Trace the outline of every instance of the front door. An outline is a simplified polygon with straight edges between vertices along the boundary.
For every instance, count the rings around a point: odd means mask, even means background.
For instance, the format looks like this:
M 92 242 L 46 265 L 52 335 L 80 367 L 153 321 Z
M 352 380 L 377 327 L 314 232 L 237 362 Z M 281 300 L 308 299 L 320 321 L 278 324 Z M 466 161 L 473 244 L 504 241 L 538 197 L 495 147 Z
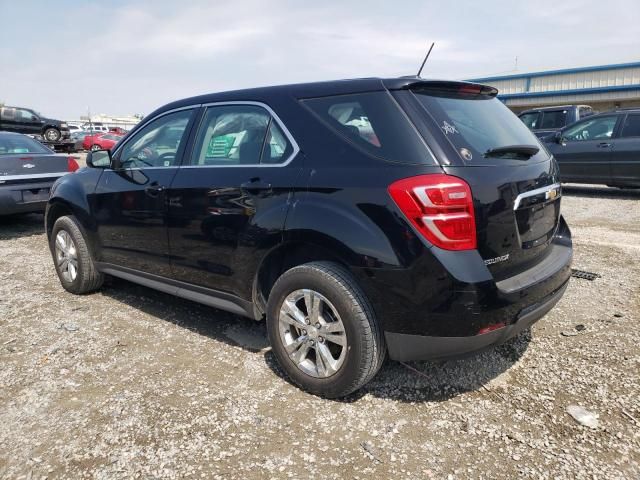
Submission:
M 204 113 L 190 156 L 184 162 L 173 181 L 169 194 L 169 238 L 174 278 L 203 287 L 236 295 L 246 299 L 250 297 L 255 270 L 265 252 L 280 242 L 287 212 L 296 183 L 300 178 L 298 148 L 283 124 L 263 104 L 245 104 L 210 105 Z
M 618 117 L 614 116 L 593 117 L 575 124 L 562 132 L 561 143 L 555 143 L 549 144 L 549 148 L 558 162 L 560 170 L 560 177 L 564 181 L 608 184 L 610 180 L 611 173 L 610 166 L 610 159 L 613 135 Z
M 173 180 L 180 162 L 194 114 L 194 109 L 186 109 L 159 116 L 139 130 L 114 152 L 113 169 L 104 170 L 92 199 L 92 207 L 101 246 L 100 261 L 156 275 L 170 276 L 170 264 L 168 255 L 166 191 Z

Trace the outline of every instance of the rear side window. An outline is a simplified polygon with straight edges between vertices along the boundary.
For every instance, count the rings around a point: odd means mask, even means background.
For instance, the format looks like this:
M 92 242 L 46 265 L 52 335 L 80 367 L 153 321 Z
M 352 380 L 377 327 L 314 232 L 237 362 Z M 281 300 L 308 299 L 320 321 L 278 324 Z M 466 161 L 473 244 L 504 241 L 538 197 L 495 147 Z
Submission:
M 199 129 L 191 163 L 192 165 L 213 166 L 239 166 L 265 164 L 278 164 L 286 162 L 293 152 L 293 146 L 271 114 L 263 107 L 256 105 L 226 105 L 209 107 L 206 112 Z
M 542 112 L 542 116 L 541 129 L 558 129 L 564 127 L 566 124 L 567 114 L 567 110 L 560 110 L 556 111 L 546 111 Z
M 366 93 L 317 98 L 302 100 L 302 103 L 321 119 L 325 125 L 351 143 L 367 153 L 382 159 L 393 162 L 419 164 L 435 162 L 415 129 L 387 92 L 372 92 Z
M 640 115 L 628 115 L 623 126 L 620 136 L 624 138 L 633 137 L 640 137 Z
M 563 139 L 567 141 L 583 141 L 604 140 L 611 139 L 617 120 L 617 116 L 608 116 L 606 117 L 599 117 L 580 122 L 569 128 L 563 133 Z
M 528 145 L 539 147 L 540 143 L 533 133 L 497 98 L 487 95 L 441 90 L 424 89 L 414 91 L 415 96 L 465 163 L 473 165 L 487 163 L 484 159 L 493 164 L 497 159 L 488 154 L 488 150 L 517 145 Z M 518 153 L 503 155 L 502 158 L 520 159 Z M 541 150 L 536 156 L 540 160 L 546 159 Z
M 532 113 L 527 113 L 523 114 L 519 117 L 520 119 L 528 128 L 533 129 L 539 128 L 538 125 L 538 121 L 539 113 L 537 112 L 530 112 Z

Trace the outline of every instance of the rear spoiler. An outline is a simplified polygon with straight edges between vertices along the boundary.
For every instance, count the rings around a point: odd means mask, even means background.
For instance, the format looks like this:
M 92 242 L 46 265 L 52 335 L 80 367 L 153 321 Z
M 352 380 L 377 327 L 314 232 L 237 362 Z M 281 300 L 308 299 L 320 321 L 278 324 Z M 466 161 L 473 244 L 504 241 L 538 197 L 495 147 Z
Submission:
M 390 90 L 428 90 L 464 93 L 494 97 L 498 94 L 498 90 L 494 87 L 477 83 L 457 81 L 433 80 L 427 80 L 417 77 L 399 77 L 401 78 L 383 80 L 384 86 Z

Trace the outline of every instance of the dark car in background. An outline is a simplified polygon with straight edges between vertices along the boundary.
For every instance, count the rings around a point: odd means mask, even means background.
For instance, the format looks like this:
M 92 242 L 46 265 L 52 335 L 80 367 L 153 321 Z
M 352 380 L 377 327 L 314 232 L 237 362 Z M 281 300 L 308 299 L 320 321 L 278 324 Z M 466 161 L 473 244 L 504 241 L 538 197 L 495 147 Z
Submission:
M 640 188 L 640 108 L 613 111 L 594 115 L 568 126 L 546 139 L 546 146 L 558 161 L 562 182 L 603 184 L 614 187 L 629 188 Z
M 49 245 L 62 287 L 75 294 L 98 290 L 107 274 L 258 320 L 266 319 L 268 334 L 276 359 L 293 382 L 316 394 L 337 398 L 360 388 L 377 373 L 386 355 L 395 360 L 440 359 L 472 353 L 506 341 L 544 316 L 564 294 L 571 272 L 572 234 L 560 213 L 561 192 L 556 162 L 523 123 L 496 98 L 496 88 L 463 82 L 431 81 L 415 77 L 324 82 L 234 91 L 179 100 L 151 113 L 111 151 L 88 152 L 86 169 L 55 182 L 45 217 Z
M 0 132 L 0 215 L 23 213 L 44 212 L 52 184 L 60 177 L 79 169 L 76 160 L 66 155 L 56 154 L 51 150 L 28 136 L 16 133 Z
M 46 142 L 58 142 L 62 140 L 70 138 L 70 131 L 68 125 L 63 121 L 45 118 L 30 108 L 4 106 L 0 108 L 0 131 L 4 131 L 13 132 L 37 136 L 41 136 Z
M 518 115 L 521 121 L 534 132 L 536 136 L 543 138 L 554 134 L 564 127 L 581 119 L 594 114 L 594 110 L 589 105 L 565 105 L 563 106 L 553 106 L 536 108 L 523 111 Z

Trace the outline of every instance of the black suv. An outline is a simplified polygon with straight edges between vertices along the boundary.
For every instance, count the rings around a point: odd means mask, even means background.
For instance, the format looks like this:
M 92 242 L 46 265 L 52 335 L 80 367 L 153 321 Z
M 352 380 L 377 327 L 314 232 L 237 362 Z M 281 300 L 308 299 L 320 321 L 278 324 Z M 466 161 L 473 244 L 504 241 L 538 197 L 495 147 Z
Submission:
M 2 106 L 0 109 L 0 130 L 31 135 L 37 135 L 42 136 L 45 141 L 54 143 L 64 139 L 70 139 L 70 130 L 66 123 L 59 120 L 50 119 L 43 117 L 31 109 L 19 107 Z
M 569 229 L 560 214 L 561 191 L 556 163 L 535 137 L 496 97 L 495 88 L 462 82 L 432 81 L 415 78 L 365 79 L 271 87 L 206 95 L 174 102 L 153 112 L 112 150 L 88 153 L 87 168 L 59 180 L 54 186 L 46 214 L 46 231 L 60 281 L 66 290 L 79 294 L 98 289 L 108 274 L 255 319 L 266 319 L 270 343 L 280 364 L 295 383 L 316 394 L 337 398 L 358 389 L 375 375 L 387 354 L 394 360 L 439 359 L 474 352 L 505 341 L 541 318 L 561 297 L 569 281 L 572 247 Z

